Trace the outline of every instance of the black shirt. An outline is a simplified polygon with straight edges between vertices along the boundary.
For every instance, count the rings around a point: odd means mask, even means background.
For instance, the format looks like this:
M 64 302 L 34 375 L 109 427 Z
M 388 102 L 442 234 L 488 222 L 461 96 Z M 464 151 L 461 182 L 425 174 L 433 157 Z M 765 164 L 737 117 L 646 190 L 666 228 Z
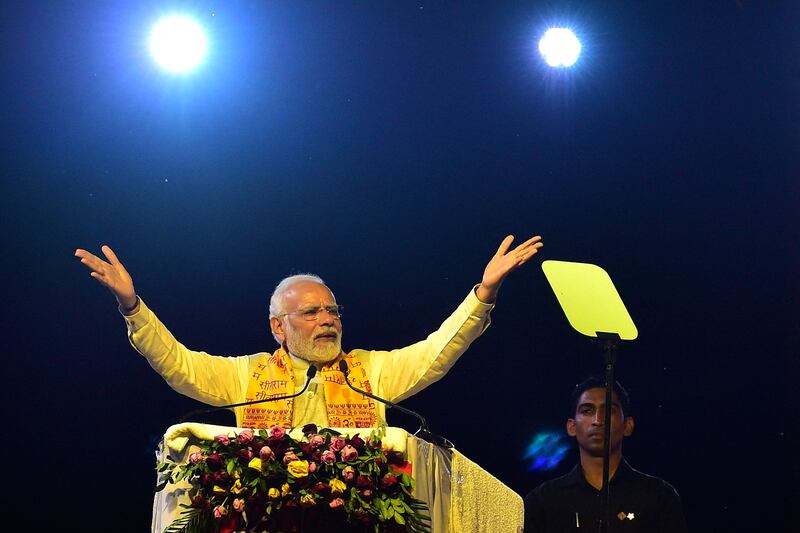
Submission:
M 611 507 L 611 518 L 609 532 L 683 533 L 687 530 L 679 497 L 674 488 L 662 479 L 650 476 L 633 469 L 623 459 L 609 484 Z M 581 466 L 577 465 L 572 471 L 563 476 L 543 483 L 525 497 L 525 533 L 598 532 L 599 520 L 603 515 L 603 499 L 602 492 L 594 488 L 585 480 Z

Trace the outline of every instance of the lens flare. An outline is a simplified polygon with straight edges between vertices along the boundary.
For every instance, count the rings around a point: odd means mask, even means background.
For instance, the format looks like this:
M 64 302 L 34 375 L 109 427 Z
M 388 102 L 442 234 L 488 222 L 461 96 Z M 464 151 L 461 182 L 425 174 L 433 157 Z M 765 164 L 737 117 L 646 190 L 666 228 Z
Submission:
M 559 433 L 543 431 L 535 435 L 526 449 L 523 458 L 529 462 L 528 471 L 544 471 L 554 469 L 564 458 L 570 448 L 563 434 Z

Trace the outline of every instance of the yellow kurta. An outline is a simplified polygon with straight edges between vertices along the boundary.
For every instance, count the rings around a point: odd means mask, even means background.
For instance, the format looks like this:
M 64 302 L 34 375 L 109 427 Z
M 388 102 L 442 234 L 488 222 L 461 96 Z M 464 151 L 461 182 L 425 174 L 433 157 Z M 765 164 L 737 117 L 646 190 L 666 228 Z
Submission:
M 256 364 L 262 359 L 263 353 L 233 357 L 216 356 L 200 351 L 192 351 L 179 342 L 141 299 L 139 309 L 135 314 L 125 317 L 130 343 L 167 382 L 177 392 L 213 406 L 222 406 L 246 401 L 247 386 Z M 442 378 L 475 339 L 483 333 L 490 324 L 490 313 L 494 304 L 485 304 L 478 299 L 473 288 L 464 300 L 439 328 L 425 339 L 407 347 L 389 351 L 356 349 L 349 352 L 362 362 L 375 395 L 396 402 L 403 400 Z M 298 427 L 311 422 L 322 427 L 329 426 L 323 389 L 319 372 L 306 393 L 294 399 L 293 426 Z M 298 391 L 304 385 L 308 362 L 292 356 L 295 385 Z M 385 424 L 385 405 L 378 403 L 378 424 Z M 235 410 L 237 425 L 241 425 L 243 411 L 239 407 Z

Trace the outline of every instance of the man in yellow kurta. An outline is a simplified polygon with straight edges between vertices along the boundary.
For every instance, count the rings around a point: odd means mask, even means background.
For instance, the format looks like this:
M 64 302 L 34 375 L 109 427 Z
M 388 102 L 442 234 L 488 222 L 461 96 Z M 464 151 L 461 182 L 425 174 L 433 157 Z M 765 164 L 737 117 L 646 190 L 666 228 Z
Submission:
M 290 276 L 277 285 L 270 302 L 270 328 L 280 347 L 275 352 L 233 357 L 221 357 L 188 349 L 175 338 L 135 292 L 132 278 L 109 246 L 102 246 L 105 261 L 85 250 L 78 249 L 75 254 L 91 271 L 90 275 L 112 291 L 126 320 L 130 343 L 176 391 L 207 404 L 219 406 L 290 395 L 305 384 L 307 367 L 312 364 L 320 369 L 307 392 L 293 399 L 259 403 L 234 409 L 239 427 L 267 428 L 275 424 L 298 427 L 311 422 L 323 427 L 374 427 L 385 422 L 385 406 L 354 391 L 344 383 L 344 376 L 338 369 L 338 362 L 345 359 L 350 369 L 349 379 L 356 387 L 394 402 L 407 398 L 443 377 L 468 347 L 488 326 L 497 291 L 507 275 L 533 257 L 542 245 L 540 237 L 535 236 L 509 251 L 514 236 L 507 236 L 486 266 L 481 283 L 472 289 L 458 308 L 427 338 L 408 347 L 387 351 L 356 349 L 346 353 L 341 350 L 341 311 L 332 292 L 319 277 L 312 275 Z

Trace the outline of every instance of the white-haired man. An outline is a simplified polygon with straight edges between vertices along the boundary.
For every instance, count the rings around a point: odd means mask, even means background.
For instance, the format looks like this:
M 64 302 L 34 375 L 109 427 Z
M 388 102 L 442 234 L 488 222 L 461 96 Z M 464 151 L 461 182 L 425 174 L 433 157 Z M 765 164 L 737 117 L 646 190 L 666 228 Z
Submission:
M 278 284 L 270 301 L 270 328 L 280 346 L 275 352 L 232 357 L 220 357 L 188 349 L 176 340 L 136 293 L 131 277 L 109 246 L 102 246 L 105 261 L 85 250 L 78 249 L 75 254 L 99 282 L 111 290 L 126 321 L 131 344 L 176 391 L 209 405 L 222 406 L 289 395 L 302 388 L 310 363 L 320 370 L 306 393 L 290 400 L 279 400 L 234 408 L 239 427 L 267 428 L 275 424 L 296 427 L 311 423 L 324 427 L 374 427 L 385 422 L 385 406 L 354 391 L 345 384 L 337 362 L 345 359 L 350 369 L 350 379 L 354 386 L 394 402 L 407 398 L 443 377 L 468 347 L 488 326 L 498 289 L 508 274 L 528 261 L 542 245 L 540 236 L 534 236 L 510 251 L 514 236 L 508 235 L 485 268 L 481 283 L 473 288 L 458 308 L 427 338 L 410 346 L 390 351 L 356 349 L 349 352 L 341 351 L 342 330 L 341 311 L 333 294 L 319 277 L 307 274 L 288 277 Z

